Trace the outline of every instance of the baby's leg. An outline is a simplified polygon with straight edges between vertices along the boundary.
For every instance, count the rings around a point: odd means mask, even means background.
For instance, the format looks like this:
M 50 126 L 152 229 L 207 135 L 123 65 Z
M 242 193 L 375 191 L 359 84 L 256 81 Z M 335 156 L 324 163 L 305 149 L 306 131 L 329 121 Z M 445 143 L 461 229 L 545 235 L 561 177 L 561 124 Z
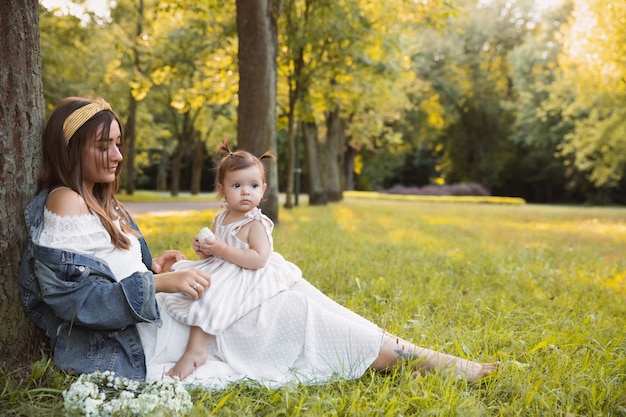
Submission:
M 488 375 L 499 368 L 499 362 L 487 363 L 480 363 L 471 361 L 432 350 L 416 346 L 406 341 L 386 333 L 381 351 L 378 357 L 371 366 L 373 369 L 381 371 L 386 370 L 398 361 L 416 361 L 415 365 L 418 369 L 420 373 L 442 370 L 450 370 L 453 374 L 463 376 L 468 382 L 476 381 Z
M 195 369 L 206 362 L 208 355 L 207 351 L 209 343 L 212 339 L 212 335 L 204 332 L 200 327 L 192 326 L 190 330 L 190 334 L 187 346 L 185 351 L 174 367 L 167 372 L 167 376 L 174 377 L 178 377 L 181 381 L 191 374 Z

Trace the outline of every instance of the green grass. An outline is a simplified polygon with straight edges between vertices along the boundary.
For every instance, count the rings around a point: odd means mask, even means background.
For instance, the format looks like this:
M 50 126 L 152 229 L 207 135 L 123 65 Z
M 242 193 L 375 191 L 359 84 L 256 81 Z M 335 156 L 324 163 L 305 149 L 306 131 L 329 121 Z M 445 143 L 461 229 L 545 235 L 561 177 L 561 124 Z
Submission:
M 248 416 L 402 416 L 626 416 L 626 340 L 623 321 L 626 314 L 626 210 L 617 208 L 565 207 L 552 206 L 405 202 L 351 198 L 341 203 L 320 207 L 303 206 L 280 212 L 280 222 L 274 233 L 276 250 L 301 267 L 306 278 L 331 297 L 389 330 L 422 346 L 481 361 L 501 360 L 503 366 L 496 376 L 472 385 L 443 373 L 414 378 L 403 368 L 384 374 L 368 373 L 357 381 L 340 380 L 321 386 L 300 386 L 273 390 L 238 383 L 223 391 L 192 390 L 195 405 L 191 415 Z M 61 392 L 72 380 L 57 373 L 45 359 L 36 364 L 37 375 L 13 381 L 8 374 L 0 377 L 3 386 L 0 405 L 5 415 L 63 415 Z M 179 248 L 192 258 L 191 237 L 213 218 L 214 210 L 175 214 L 144 214 L 136 217 L 154 253 L 170 248 Z

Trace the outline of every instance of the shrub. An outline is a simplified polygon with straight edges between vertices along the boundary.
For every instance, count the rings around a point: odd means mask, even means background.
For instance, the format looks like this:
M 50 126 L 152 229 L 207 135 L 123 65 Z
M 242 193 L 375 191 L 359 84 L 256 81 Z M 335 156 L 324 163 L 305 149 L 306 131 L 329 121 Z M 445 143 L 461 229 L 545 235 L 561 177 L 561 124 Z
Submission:
M 381 193 L 407 195 L 420 195 L 443 196 L 447 195 L 458 196 L 489 196 L 490 194 L 485 187 L 477 183 L 459 183 L 461 184 L 441 185 L 434 185 L 432 184 L 421 187 L 414 186 L 412 187 L 408 187 L 400 185 L 396 185 L 386 190 L 382 190 Z

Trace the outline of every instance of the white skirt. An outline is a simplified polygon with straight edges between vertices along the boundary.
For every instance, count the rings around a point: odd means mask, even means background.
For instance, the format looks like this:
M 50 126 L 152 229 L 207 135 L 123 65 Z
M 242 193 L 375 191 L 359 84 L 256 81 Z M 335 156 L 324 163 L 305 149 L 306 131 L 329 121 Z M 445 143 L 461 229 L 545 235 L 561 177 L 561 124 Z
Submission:
M 382 345 L 384 332 L 376 325 L 330 299 L 305 280 L 300 278 L 291 288 L 276 295 L 235 322 L 228 328 L 214 338 L 208 348 L 209 360 L 183 381 L 213 388 L 224 388 L 228 383 L 245 379 L 253 380 L 271 388 L 294 382 L 308 384 L 317 384 L 325 382 L 335 376 L 351 379 L 360 378 L 378 356 Z M 162 379 L 184 352 L 189 334 L 189 327 L 175 320 L 162 310 L 163 326 L 142 323 L 138 326 L 146 357 L 148 381 Z M 166 294 L 157 294 L 158 300 Z

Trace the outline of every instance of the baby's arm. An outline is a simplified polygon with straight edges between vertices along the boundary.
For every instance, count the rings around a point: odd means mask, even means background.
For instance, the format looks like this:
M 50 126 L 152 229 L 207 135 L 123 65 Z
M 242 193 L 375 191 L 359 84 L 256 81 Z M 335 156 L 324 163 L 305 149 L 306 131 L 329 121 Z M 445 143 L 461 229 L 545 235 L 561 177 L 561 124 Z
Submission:
M 207 241 L 206 245 L 202 245 L 205 249 L 204 254 L 208 253 L 222 258 L 241 267 L 249 269 L 259 269 L 265 266 L 271 253 L 271 247 L 270 242 L 263 225 L 259 219 L 249 223 L 247 238 L 249 249 L 242 249 L 229 246 L 221 239 L 216 239 L 212 241 Z M 238 236 L 243 240 L 246 240 L 246 234 L 243 229 Z

